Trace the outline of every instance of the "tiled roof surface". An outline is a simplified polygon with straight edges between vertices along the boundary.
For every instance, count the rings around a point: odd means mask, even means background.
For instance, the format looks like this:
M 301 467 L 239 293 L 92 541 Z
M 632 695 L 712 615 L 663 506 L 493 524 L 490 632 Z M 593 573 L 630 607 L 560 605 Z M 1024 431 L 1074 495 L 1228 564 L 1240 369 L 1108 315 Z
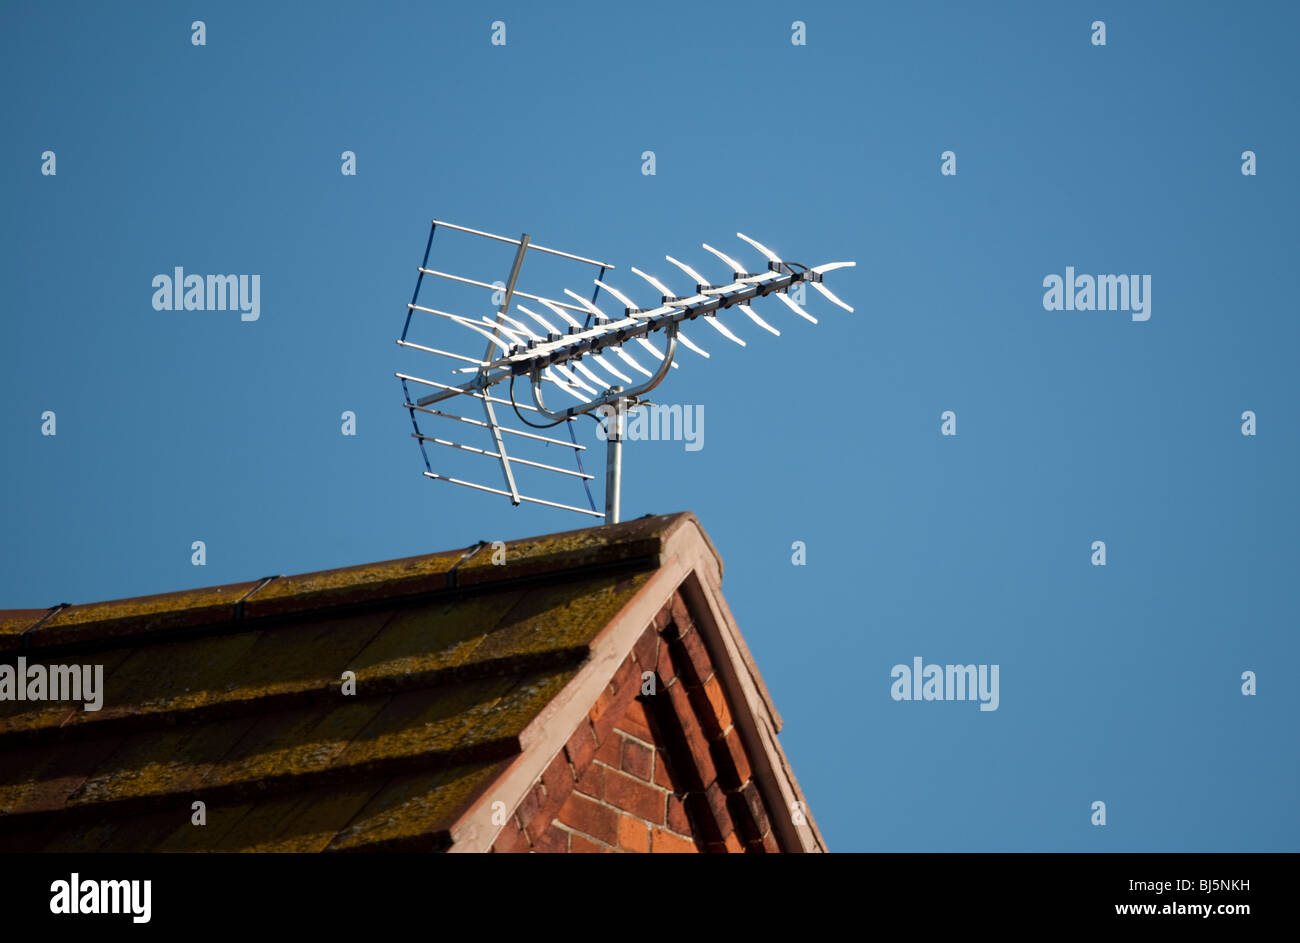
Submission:
M 112 851 L 117 850 L 439 850 L 450 842 L 449 827 L 521 751 L 519 735 L 577 673 L 595 636 L 618 615 L 657 569 L 664 535 L 690 515 L 671 515 L 508 543 L 506 566 L 494 565 L 491 545 L 318 573 L 49 610 L 0 610 L 0 662 L 103 665 L 104 708 L 86 712 L 80 703 L 0 701 L 0 850 Z M 196 800 L 206 803 L 206 826 L 190 824 Z M 355 696 L 341 693 L 345 671 L 356 672 Z

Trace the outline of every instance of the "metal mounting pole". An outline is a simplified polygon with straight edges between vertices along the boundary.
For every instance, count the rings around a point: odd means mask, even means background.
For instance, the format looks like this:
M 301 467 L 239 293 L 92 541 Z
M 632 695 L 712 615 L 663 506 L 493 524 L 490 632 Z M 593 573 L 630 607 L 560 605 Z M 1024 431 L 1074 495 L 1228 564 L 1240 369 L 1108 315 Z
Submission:
M 605 524 L 619 523 L 620 516 L 622 448 L 628 402 L 626 397 L 619 396 L 615 401 L 614 406 L 612 429 L 607 438 L 607 470 L 605 504 Z M 622 392 L 622 386 L 614 386 L 610 388 L 612 392 Z

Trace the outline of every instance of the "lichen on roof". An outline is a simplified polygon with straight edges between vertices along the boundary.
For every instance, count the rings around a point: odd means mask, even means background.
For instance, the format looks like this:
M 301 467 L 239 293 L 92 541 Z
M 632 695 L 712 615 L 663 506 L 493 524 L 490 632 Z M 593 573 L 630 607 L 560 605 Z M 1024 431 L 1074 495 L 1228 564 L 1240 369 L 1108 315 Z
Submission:
M 0 659 L 14 663 L 103 665 L 104 708 L 89 712 L 69 703 L 0 701 L 0 851 L 436 850 L 448 844 L 450 825 L 520 751 L 520 734 L 565 687 L 588 656 L 592 641 L 632 600 L 655 572 L 663 536 L 681 515 L 507 543 L 505 566 L 475 547 L 325 572 L 63 608 L 0 611 Z M 205 802 L 207 826 L 191 825 L 195 801 Z M 344 694 L 344 672 L 355 681 L 355 693 Z

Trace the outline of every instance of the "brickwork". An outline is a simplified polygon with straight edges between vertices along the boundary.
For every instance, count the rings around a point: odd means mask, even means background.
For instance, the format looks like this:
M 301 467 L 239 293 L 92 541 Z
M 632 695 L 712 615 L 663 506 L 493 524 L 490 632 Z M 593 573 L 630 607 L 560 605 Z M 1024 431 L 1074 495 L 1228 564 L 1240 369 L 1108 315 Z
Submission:
M 780 852 L 764 801 L 752 777 L 751 766 L 706 645 L 679 594 L 675 594 L 654 619 L 577 730 L 513 812 L 492 848 L 497 852 Z

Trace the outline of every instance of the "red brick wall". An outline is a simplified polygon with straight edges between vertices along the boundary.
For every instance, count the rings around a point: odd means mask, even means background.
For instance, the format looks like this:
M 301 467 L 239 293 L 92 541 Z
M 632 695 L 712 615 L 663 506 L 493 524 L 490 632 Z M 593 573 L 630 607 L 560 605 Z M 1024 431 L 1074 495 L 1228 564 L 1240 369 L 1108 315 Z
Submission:
M 675 594 L 644 634 L 581 725 L 511 815 L 491 850 L 499 852 L 569 852 L 602 851 L 651 852 L 759 852 L 780 850 L 721 687 L 706 646 L 680 597 Z M 654 694 L 643 693 L 643 672 L 654 673 Z

